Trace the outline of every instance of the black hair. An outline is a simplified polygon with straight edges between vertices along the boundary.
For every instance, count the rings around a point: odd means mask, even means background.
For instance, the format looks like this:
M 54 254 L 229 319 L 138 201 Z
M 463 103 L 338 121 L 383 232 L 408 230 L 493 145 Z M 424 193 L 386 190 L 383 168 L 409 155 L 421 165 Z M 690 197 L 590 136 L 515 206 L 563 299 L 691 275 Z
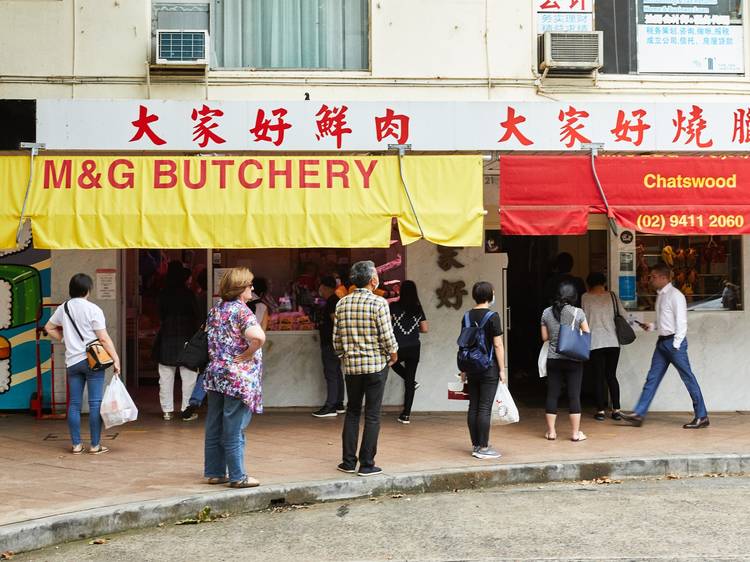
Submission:
M 671 279 L 672 269 L 666 263 L 660 262 L 650 268 L 650 272 L 659 274 Z
M 586 279 L 586 283 L 589 289 L 598 286 L 605 286 L 607 283 L 607 279 L 605 275 L 601 272 L 591 272 Z
M 175 289 L 183 287 L 189 276 L 189 272 L 179 260 L 173 260 L 169 262 L 167 271 L 165 284 L 167 289 Z
M 268 282 L 266 278 L 262 277 L 255 277 L 253 280 L 253 286 L 255 294 L 260 297 L 264 296 L 268 291 Z
M 559 273 L 570 273 L 573 268 L 574 262 L 573 258 L 571 254 L 567 252 L 561 252 L 556 258 L 556 268 Z
M 416 312 L 421 306 L 421 305 L 418 295 L 416 284 L 410 280 L 406 280 L 401 283 L 399 302 L 400 306 L 405 310 L 409 312 Z
M 473 285 L 472 292 L 472 296 L 475 302 L 478 304 L 489 302 L 493 299 L 494 289 L 491 283 L 484 281 L 479 281 Z
M 196 280 L 198 284 L 204 292 L 207 291 L 207 269 L 205 268 L 198 273 L 197 278 Z
M 329 275 L 325 275 L 320 278 L 320 285 L 333 289 L 336 289 L 337 285 L 336 280 L 333 276 Z
M 558 322 L 560 322 L 562 309 L 568 305 L 575 306 L 578 299 L 578 293 L 574 285 L 567 282 L 563 282 L 558 287 L 557 292 L 553 301 L 552 308 L 553 315 Z
M 89 275 L 82 273 L 78 273 L 71 278 L 69 284 L 69 294 L 71 298 L 80 298 L 84 297 L 90 293 L 93 287 L 93 280 Z

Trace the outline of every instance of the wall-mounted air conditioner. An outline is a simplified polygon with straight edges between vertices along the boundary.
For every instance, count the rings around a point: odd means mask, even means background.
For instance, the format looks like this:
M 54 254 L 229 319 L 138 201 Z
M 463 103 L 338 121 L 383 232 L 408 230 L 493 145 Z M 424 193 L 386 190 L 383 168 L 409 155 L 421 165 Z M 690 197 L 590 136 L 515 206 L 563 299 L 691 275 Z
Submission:
M 586 72 L 598 70 L 603 66 L 603 31 L 594 31 L 592 32 L 546 32 L 538 36 L 539 70 L 545 72 L 558 70 L 567 71 L 579 71 Z
M 193 65 L 208 65 L 209 37 L 207 30 L 156 30 L 156 47 L 155 60 L 156 64 Z

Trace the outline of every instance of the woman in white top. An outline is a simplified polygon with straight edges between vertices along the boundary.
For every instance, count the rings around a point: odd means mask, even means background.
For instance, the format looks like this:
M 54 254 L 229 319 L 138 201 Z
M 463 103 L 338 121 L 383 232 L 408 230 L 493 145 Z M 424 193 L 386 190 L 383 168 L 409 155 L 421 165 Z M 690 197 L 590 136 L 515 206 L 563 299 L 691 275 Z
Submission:
M 617 376 L 617 369 L 620 352 L 620 346 L 617 336 L 614 318 L 616 309 L 620 315 L 625 315 L 625 310 L 619 298 L 613 293 L 606 289 L 606 276 L 600 272 L 592 272 L 587 278 L 588 292 L 582 296 L 582 306 L 588 320 L 592 335 L 591 352 L 589 361 L 596 380 L 596 393 L 597 411 L 593 418 L 600 421 L 605 420 L 605 414 L 608 404 L 608 390 L 612 405 L 611 417 L 615 420 L 620 420 L 620 391 Z

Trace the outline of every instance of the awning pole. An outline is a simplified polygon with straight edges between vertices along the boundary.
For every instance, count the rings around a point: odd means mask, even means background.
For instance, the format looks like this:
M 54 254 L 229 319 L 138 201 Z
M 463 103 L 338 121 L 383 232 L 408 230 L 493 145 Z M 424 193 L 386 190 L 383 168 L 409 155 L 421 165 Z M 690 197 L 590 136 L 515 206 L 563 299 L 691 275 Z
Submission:
M 594 179 L 606 209 L 609 225 L 612 232 L 616 237 L 618 234 L 618 228 L 612 212 L 609 205 L 607 198 L 597 174 L 596 165 L 596 158 L 599 150 L 603 149 L 605 143 L 581 143 L 581 149 L 590 151 L 590 157 L 591 167 Z
M 407 151 L 411 149 L 411 144 L 393 144 L 388 146 L 388 150 L 396 149 L 398 152 L 398 159 L 400 179 L 408 200 L 417 225 L 419 229 L 421 238 L 425 239 L 424 231 L 423 230 L 417 214 L 404 176 L 402 159 Z
M 20 244 L 21 238 L 21 233 L 24 222 L 24 217 L 29 195 L 33 180 L 34 168 L 34 159 L 38 154 L 39 150 L 42 150 L 46 148 L 46 143 L 38 143 L 22 142 L 18 145 L 20 149 L 30 149 L 30 163 L 29 178 L 24 198 L 19 220 L 16 237 L 16 245 Z

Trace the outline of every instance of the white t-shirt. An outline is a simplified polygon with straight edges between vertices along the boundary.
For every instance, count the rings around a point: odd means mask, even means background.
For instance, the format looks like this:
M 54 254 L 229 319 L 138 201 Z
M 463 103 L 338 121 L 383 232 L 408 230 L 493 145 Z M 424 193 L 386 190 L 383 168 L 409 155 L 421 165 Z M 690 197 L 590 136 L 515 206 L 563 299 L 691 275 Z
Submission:
M 66 358 L 66 366 L 70 367 L 86 359 L 86 344 L 97 338 L 94 330 L 102 330 L 106 329 L 104 313 L 101 308 L 83 298 L 75 298 L 68 301 L 68 310 L 82 336 L 82 341 L 64 309 L 64 305 L 60 305 L 51 316 L 50 322 L 57 326 L 62 326 L 63 330 Z

